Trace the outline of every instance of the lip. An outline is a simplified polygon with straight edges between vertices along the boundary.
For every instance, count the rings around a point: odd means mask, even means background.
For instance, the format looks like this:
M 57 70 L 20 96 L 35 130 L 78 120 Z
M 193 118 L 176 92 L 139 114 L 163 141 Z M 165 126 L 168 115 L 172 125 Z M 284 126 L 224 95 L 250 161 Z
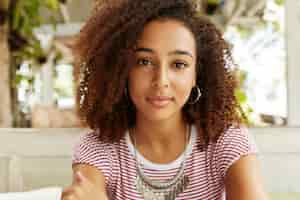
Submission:
M 149 103 L 156 107 L 161 108 L 166 107 L 172 100 L 172 98 L 167 96 L 156 96 L 152 97 L 148 97 L 147 100 Z
M 154 96 L 146 98 L 150 100 L 159 101 L 172 100 L 172 97 L 166 96 Z

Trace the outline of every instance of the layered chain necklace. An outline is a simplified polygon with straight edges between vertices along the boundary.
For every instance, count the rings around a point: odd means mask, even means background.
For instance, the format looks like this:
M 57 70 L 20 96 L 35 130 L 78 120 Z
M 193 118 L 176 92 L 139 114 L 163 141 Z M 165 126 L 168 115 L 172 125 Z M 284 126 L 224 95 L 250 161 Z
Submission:
M 183 160 L 180 165 L 180 167 L 176 175 L 172 178 L 166 181 L 154 180 L 151 179 L 145 175 L 141 166 L 138 160 L 136 149 L 137 149 L 136 140 L 134 137 L 134 154 L 136 162 L 137 173 L 137 177 L 135 183 L 137 189 L 142 195 L 145 200 L 175 200 L 176 197 L 186 189 L 189 183 L 189 178 L 184 173 L 185 164 L 186 156 L 186 152 L 190 130 L 189 125 L 186 129 L 187 131 L 185 139 L 185 147 L 184 151 Z

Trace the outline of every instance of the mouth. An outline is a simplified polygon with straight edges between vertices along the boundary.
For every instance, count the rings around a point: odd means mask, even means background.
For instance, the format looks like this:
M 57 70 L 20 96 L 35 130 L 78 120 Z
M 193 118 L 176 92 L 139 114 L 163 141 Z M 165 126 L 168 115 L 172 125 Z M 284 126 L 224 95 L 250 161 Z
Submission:
M 166 107 L 172 100 L 173 102 L 173 98 L 172 97 L 164 96 L 155 96 L 151 97 L 147 97 L 146 99 L 149 103 L 155 107 L 160 108 Z

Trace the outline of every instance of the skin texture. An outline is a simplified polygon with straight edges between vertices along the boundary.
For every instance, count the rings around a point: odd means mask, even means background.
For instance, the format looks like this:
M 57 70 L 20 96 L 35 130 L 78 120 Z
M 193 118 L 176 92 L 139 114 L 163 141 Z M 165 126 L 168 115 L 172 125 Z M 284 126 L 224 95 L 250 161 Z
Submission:
M 138 151 L 143 154 L 145 158 L 157 163 L 168 163 L 177 158 L 184 150 L 187 136 L 186 134 L 186 123 L 183 118 L 182 108 L 188 99 L 191 89 L 195 84 L 195 59 L 196 46 L 193 34 L 181 23 L 175 20 L 156 20 L 146 25 L 138 41 L 133 66 L 129 74 L 129 90 L 130 96 L 137 109 L 137 121 L 136 126 L 131 133 L 131 137 L 136 141 Z M 243 157 L 234 163 L 229 169 L 225 179 L 226 194 L 228 200 L 267 200 L 264 190 L 258 162 L 255 155 L 249 155 Z M 61 200 L 106 200 L 107 196 L 105 190 L 105 180 L 103 174 L 96 168 L 83 164 L 73 165 L 74 176 L 72 185 L 64 190 Z M 171 97 L 170 101 L 166 106 L 158 107 L 149 102 L 149 98 L 160 95 Z M 182 55 L 182 52 L 187 52 L 191 55 Z M 188 67 L 177 63 L 187 63 Z M 79 171 L 81 175 L 77 175 Z
M 154 162 L 161 163 L 172 161 L 182 152 L 185 145 L 186 130 L 187 128 L 183 118 L 182 108 L 187 101 L 190 95 L 191 89 L 195 86 L 196 72 L 195 66 L 196 62 L 196 48 L 194 36 L 182 23 L 174 20 L 157 20 L 146 25 L 145 28 L 138 41 L 135 53 L 133 65 L 129 73 L 129 90 L 130 96 L 137 110 L 136 115 L 136 126 L 134 129 L 134 138 L 137 142 L 140 151 L 148 159 Z M 153 100 L 163 96 L 169 99 L 165 106 L 157 106 Z M 174 141 L 173 138 L 180 138 Z M 167 157 L 163 155 L 170 155 Z
M 259 163 L 255 155 L 249 155 L 241 158 L 230 167 L 225 178 L 226 198 L 228 200 L 267 200 L 269 199 L 264 189 L 262 176 L 261 176 Z
M 134 64 L 129 74 L 129 86 L 130 96 L 137 109 L 137 119 L 144 118 L 150 121 L 163 121 L 173 117 L 181 118 L 175 115 L 181 115 L 181 109 L 186 102 L 195 83 L 196 74 L 195 70 L 196 56 L 196 50 L 194 38 L 191 32 L 177 21 L 168 20 L 167 22 L 161 21 L 156 21 L 148 24 L 145 28 L 137 45 L 137 49 L 135 55 Z M 166 96 L 172 98 L 171 102 L 167 107 L 160 109 L 150 104 L 148 100 L 156 96 Z M 182 53 L 176 53 L 176 51 L 181 52 L 186 52 L 189 56 Z
M 103 173 L 94 167 L 88 165 L 80 164 L 75 164 L 77 165 L 73 165 L 73 181 L 71 186 L 64 188 L 63 192 L 62 193 L 61 200 L 108 200 L 108 199 L 105 188 L 105 179 Z

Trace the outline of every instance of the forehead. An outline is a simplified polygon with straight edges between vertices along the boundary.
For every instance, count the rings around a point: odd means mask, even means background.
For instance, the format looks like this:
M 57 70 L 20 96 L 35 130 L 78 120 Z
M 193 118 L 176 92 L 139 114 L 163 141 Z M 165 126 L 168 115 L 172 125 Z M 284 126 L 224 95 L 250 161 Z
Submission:
M 150 48 L 155 50 L 168 51 L 172 51 L 176 49 L 189 51 L 194 54 L 195 53 L 196 45 L 195 39 L 193 33 L 181 22 L 170 19 L 165 20 L 156 20 L 152 21 L 145 25 L 143 30 L 138 39 L 137 44 L 138 47 L 145 47 Z

